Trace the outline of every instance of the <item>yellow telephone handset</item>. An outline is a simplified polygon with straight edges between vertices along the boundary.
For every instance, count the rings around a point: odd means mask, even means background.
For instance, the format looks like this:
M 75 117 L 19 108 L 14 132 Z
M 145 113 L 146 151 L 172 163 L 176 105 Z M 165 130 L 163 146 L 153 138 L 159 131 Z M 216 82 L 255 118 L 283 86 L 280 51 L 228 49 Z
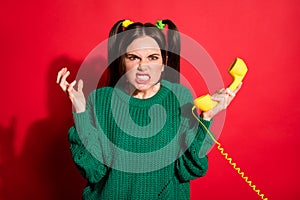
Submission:
M 192 109 L 192 112 L 194 116 L 203 127 L 212 139 L 216 144 L 218 149 L 220 152 L 233 168 L 241 177 L 253 190 L 262 200 L 268 200 L 262 192 L 258 189 L 256 187 L 239 167 L 237 167 L 236 163 L 232 161 L 232 159 L 225 151 L 220 142 L 217 141 L 213 135 L 209 130 L 204 124 L 197 116 L 194 111 L 197 108 L 203 111 L 207 111 L 213 108 L 218 104 L 217 102 L 212 100 L 210 95 L 206 93 L 206 95 L 201 96 L 194 100 L 194 105 Z M 239 85 L 245 76 L 248 70 L 248 69 L 246 65 L 242 59 L 238 58 L 236 58 L 234 62 L 232 64 L 229 70 L 229 74 L 233 77 L 233 81 L 230 85 L 229 87 L 232 91 L 236 90 Z
M 248 70 L 247 66 L 246 65 L 242 59 L 238 58 L 237 57 L 233 63 L 232 63 L 228 73 L 233 77 L 233 81 L 228 88 L 232 90 L 233 92 L 237 88 L 245 76 Z M 194 101 L 194 105 L 199 109 L 203 111 L 207 111 L 212 109 L 213 108 L 218 104 L 217 102 L 212 100 L 210 95 L 208 94 L 206 94 L 195 99 Z

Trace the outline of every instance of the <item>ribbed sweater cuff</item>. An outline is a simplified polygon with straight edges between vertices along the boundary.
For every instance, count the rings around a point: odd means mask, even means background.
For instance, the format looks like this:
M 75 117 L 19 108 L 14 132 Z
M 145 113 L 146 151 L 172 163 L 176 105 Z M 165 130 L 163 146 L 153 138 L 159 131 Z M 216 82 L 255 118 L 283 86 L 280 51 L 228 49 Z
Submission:
M 201 158 L 205 156 L 210 148 L 213 146 L 214 142 L 212 138 L 209 135 L 207 131 L 203 126 L 204 125 L 200 124 L 199 125 L 202 130 L 202 133 L 204 134 L 197 134 L 196 139 L 197 140 L 202 142 L 202 145 L 200 149 L 198 149 L 198 154 L 199 158 Z M 214 137 L 215 137 L 213 133 L 210 130 L 211 124 L 212 126 L 213 119 L 209 121 L 207 120 L 202 119 L 204 118 L 199 117 L 199 119 L 205 126 L 210 132 L 213 136 Z
M 203 117 L 198 117 L 201 122 L 209 129 L 210 128 L 213 121 L 213 119 L 209 120 L 209 121 L 202 118 Z

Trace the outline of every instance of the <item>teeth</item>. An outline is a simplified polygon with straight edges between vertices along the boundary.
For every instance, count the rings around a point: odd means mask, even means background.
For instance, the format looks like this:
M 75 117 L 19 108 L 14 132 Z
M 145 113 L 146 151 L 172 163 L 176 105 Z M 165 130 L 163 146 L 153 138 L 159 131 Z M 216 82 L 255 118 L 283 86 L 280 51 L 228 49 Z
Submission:
M 150 77 L 147 75 L 137 75 L 137 78 L 141 80 L 145 80 L 143 81 L 148 80 L 149 80 Z

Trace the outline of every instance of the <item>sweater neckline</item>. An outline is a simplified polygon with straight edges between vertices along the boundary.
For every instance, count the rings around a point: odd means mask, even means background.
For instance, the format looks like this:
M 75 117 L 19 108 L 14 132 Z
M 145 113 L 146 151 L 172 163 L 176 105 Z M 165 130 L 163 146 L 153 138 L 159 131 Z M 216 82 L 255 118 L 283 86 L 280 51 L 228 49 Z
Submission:
M 125 91 L 119 88 L 114 88 L 113 94 L 114 92 L 116 96 L 125 103 L 126 103 L 131 106 L 142 107 L 149 107 L 155 104 L 159 104 L 163 101 L 170 91 L 165 85 L 167 82 L 163 80 L 161 82 L 161 86 L 157 93 L 151 97 L 144 99 L 137 98 L 127 94 Z

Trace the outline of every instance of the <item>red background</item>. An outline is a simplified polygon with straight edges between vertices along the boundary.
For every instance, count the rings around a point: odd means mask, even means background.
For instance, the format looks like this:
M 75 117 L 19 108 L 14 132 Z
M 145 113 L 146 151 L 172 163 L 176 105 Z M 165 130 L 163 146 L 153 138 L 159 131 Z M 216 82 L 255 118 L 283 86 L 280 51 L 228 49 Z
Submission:
M 68 66 L 74 75 L 84 59 L 93 48 L 107 37 L 110 27 L 118 20 L 124 18 L 145 22 L 154 22 L 158 19 L 170 18 L 174 21 L 182 32 L 193 38 L 205 48 L 218 66 L 225 83 L 229 83 L 232 79 L 227 73 L 227 68 L 236 56 L 243 57 L 249 68 L 243 87 L 233 104 L 227 109 L 226 118 L 220 141 L 237 163 L 269 199 L 299 199 L 299 166 L 297 148 L 300 130 L 296 123 L 300 116 L 299 104 L 299 34 L 300 9 L 298 0 L 256 1 L 230 0 L 224 1 L 169 1 L 154 0 L 145 2 L 134 0 L 105 2 L 93 0 L 80 1 L 68 0 L 38 1 L 2 1 L 0 11 L 1 68 L 0 81 L 1 92 L 0 139 L 0 200 L 19 199 L 80 199 L 85 182 L 72 162 L 68 148 L 67 131 L 72 123 L 71 104 L 55 83 L 56 72 L 63 66 Z M 260 199 L 221 156 L 215 147 L 209 156 L 210 167 L 206 177 L 192 181 L 191 199 Z M 201 95 L 208 91 L 200 83 L 196 95 Z M 183 66 L 183 73 L 188 74 L 190 69 Z

